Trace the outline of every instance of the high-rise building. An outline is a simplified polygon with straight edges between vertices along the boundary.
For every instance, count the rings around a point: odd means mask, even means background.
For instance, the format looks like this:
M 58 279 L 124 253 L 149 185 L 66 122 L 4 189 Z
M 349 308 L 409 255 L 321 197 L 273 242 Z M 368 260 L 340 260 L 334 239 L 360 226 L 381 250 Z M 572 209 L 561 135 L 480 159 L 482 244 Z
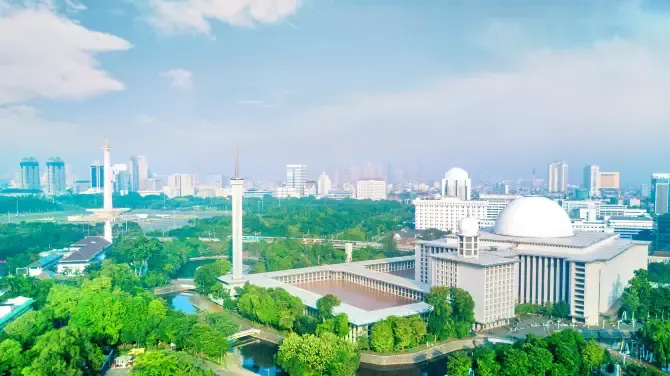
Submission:
M 657 232 L 656 245 L 655 243 L 656 249 L 654 250 L 666 251 L 670 251 L 670 212 L 658 217 L 657 218 Z
M 654 173 L 651 177 L 651 191 L 650 196 L 654 205 L 654 213 L 657 215 L 662 215 L 668 213 L 668 207 L 670 195 L 670 174 L 666 173 Z
M 123 164 L 116 164 L 112 166 L 113 176 L 113 188 L 115 193 L 126 194 L 131 190 L 131 185 L 132 183 L 131 178 L 131 174 L 129 170 L 129 165 Z
M 356 198 L 359 199 L 384 200 L 387 199 L 387 188 L 386 181 L 382 179 L 374 179 L 370 179 L 360 180 L 357 182 L 356 193 Z
M 22 189 L 26 189 L 41 190 L 40 182 L 39 163 L 36 159 L 32 157 L 28 157 L 21 160 L 20 165 L 21 170 L 20 179 L 20 186 Z
M 323 197 L 327 196 L 330 190 L 332 183 L 331 185 L 331 180 L 328 175 L 324 172 L 319 176 L 317 186 L 317 192 L 319 196 Z
M 479 200 L 488 202 L 487 210 L 486 219 L 495 220 L 507 205 L 513 201 L 521 196 L 513 194 L 479 194 Z
M 649 197 L 650 195 L 650 186 L 646 184 L 641 184 L 640 189 L 640 195 L 643 197 Z
M 65 164 L 63 160 L 57 157 L 54 157 L 47 160 L 46 164 L 47 170 L 46 192 L 52 195 L 56 195 L 64 193 L 67 187 L 66 180 Z
M 588 165 L 584 167 L 583 184 L 584 189 L 588 190 L 590 197 L 596 197 L 600 195 L 600 169 L 598 165 Z M 551 166 L 550 168 L 550 174 L 551 172 Z
M 297 191 L 300 196 L 305 196 L 304 186 L 307 179 L 307 166 L 298 164 L 290 164 L 286 166 L 286 188 L 293 188 Z
M 171 192 L 168 196 L 179 197 L 194 196 L 195 192 L 196 180 L 195 175 L 191 174 L 173 174 L 168 176 L 167 185 L 167 189 Z
M 600 189 L 620 189 L 620 172 L 600 172 L 599 180 L 600 182 Z
M 442 197 L 455 197 L 460 199 L 466 201 L 471 199 L 471 181 L 467 172 L 461 168 L 455 167 L 446 172 L 445 176 L 442 180 Z
M 76 180 L 76 176 L 73 174 L 71 165 L 66 163 L 64 167 L 65 171 L 65 183 L 66 187 L 70 187 L 74 185 L 74 183 Z
M 137 156 L 131 156 L 129 160 L 128 168 L 129 178 L 129 186 L 128 190 L 132 192 L 136 192 L 140 190 L 139 173 L 139 162 Z
M 549 165 L 548 172 L 548 189 L 549 193 L 566 192 L 567 190 L 568 169 L 568 165 L 564 162 L 560 161 L 555 161 Z
M 142 156 L 137 156 L 138 172 L 138 185 L 140 190 L 145 189 L 146 180 L 150 178 L 149 173 L 149 166 L 146 157 Z
M 307 180 L 304 185 L 304 196 L 316 196 L 317 194 L 317 182 L 313 180 Z
M 91 189 L 102 193 L 105 183 L 105 174 L 104 167 L 102 163 L 98 161 L 93 161 L 89 166 L 90 173 Z

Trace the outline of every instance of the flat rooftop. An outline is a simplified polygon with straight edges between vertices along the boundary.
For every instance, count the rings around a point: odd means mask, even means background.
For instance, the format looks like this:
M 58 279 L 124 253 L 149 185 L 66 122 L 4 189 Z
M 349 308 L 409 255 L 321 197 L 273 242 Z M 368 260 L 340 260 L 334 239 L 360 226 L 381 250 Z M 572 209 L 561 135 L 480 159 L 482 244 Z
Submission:
M 325 280 L 321 281 L 306 282 L 295 284 L 296 287 L 322 295 L 326 295 L 331 294 L 337 296 L 342 302 L 367 311 L 371 311 L 414 303 L 415 301 L 407 298 L 368 287 L 352 282 L 344 280 Z

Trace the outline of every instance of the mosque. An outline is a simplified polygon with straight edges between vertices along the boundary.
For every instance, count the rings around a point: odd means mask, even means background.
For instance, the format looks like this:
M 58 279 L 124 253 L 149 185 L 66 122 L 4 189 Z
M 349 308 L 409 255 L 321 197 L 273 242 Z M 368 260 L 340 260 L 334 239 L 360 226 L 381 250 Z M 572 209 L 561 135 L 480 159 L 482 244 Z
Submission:
M 237 163 L 233 193 L 233 273 L 218 278 L 230 291 L 247 283 L 267 288 L 281 288 L 301 299 L 309 313 L 315 313 L 317 300 L 327 294 L 337 295 L 342 303 L 333 312 L 348 314 L 351 340 L 368 333 L 373 324 L 390 316 L 426 315 L 432 308 L 422 300 L 433 286 L 459 287 L 469 292 L 474 299 L 476 327 L 480 330 L 508 324 L 514 317 L 514 307 L 521 302 L 538 304 L 568 302 L 572 320 L 597 325 L 600 315 L 612 308 L 636 269 L 647 269 L 648 243 L 621 239 L 617 234 L 573 232 L 570 220 L 565 211 L 554 202 L 544 197 L 521 197 L 511 202 L 499 216 L 493 228 L 480 229 L 477 220 L 465 217 L 459 224 L 457 234 L 435 241 L 417 241 L 414 255 L 409 256 L 351 263 L 351 246 L 347 251 L 347 263 L 246 275 L 241 274 L 242 256 L 242 179 L 237 175 Z

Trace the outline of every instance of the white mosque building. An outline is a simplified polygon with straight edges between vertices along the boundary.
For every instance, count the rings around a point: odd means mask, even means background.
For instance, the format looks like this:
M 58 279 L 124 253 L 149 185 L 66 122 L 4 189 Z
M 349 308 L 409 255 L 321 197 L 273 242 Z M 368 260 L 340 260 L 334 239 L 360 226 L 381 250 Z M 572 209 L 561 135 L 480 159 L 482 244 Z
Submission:
M 574 232 L 569 218 L 565 211 L 553 201 L 543 197 L 521 197 L 511 202 L 502 212 L 492 227 L 475 232 L 474 224 L 461 226 L 459 234 L 436 241 L 421 241 L 417 243 L 415 257 L 415 280 L 430 285 L 448 285 L 462 287 L 469 291 L 475 301 L 476 310 L 491 306 L 492 311 L 480 312 L 478 322 L 492 326 L 510 314 L 509 307 L 521 303 L 540 304 L 562 302 L 568 302 L 573 320 L 591 325 L 598 324 L 600 315 L 608 312 L 619 298 L 635 270 L 647 268 L 648 243 L 619 238 L 619 234 L 603 233 Z M 478 252 L 478 257 L 463 257 L 461 249 L 465 240 Z M 510 286 L 516 290 L 516 294 L 509 295 Z M 446 265 L 445 260 L 454 260 Z

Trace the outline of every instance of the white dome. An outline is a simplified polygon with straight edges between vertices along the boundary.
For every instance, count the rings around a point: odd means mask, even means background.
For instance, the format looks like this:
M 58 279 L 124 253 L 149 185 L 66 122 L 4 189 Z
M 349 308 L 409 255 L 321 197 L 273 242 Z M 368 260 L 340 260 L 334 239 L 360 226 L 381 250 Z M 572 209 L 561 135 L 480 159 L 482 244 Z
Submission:
M 570 219 L 566 212 L 555 202 L 545 197 L 532 196 L 530 197 L 522 197 L 515 200 L 508 204 L 498 217 L 494 227 L 493 232 L 500 235 L 519 237 L 548 238 L 566 237 L 575 236 Z
M 462 219 L 459 223 L 458 227 L 460 235 L 469 236 L 474 236 L 478 234 L 479 226 L 477 219 L 468 217 Z
M 461 180 L 465 180 L 469 179 L 469 177 L 468 173 L 464 170 L 460 168 L 456 167 L 454 167 L 447 171 L 445 175 L 445 179 Z

